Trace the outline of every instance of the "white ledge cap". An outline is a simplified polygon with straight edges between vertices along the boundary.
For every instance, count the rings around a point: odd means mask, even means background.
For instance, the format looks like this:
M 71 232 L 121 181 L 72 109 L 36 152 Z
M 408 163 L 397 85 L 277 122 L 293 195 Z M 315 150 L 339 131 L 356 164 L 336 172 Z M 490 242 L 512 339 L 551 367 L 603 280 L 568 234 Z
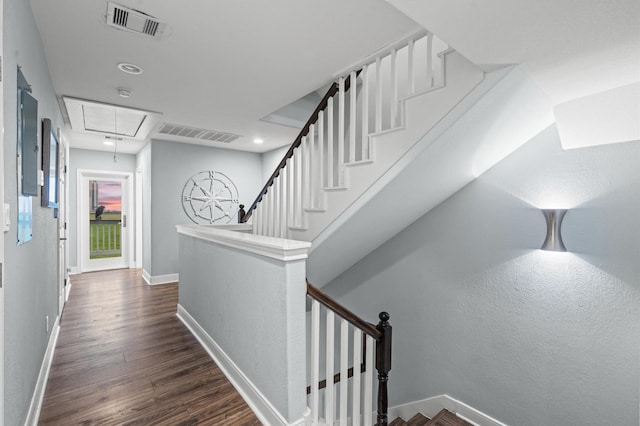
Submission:
M 291 261 L 305 259 L 308 257 L 308 252 L 311 246 L 311 242 L 284 239 L 257 235 L 245 232 L 251 229 L 250 225 L 221 226 L 215 225 L 176 225 L 178 233 L 217 244 L 230 247 L 262 256 L 284 261 Z

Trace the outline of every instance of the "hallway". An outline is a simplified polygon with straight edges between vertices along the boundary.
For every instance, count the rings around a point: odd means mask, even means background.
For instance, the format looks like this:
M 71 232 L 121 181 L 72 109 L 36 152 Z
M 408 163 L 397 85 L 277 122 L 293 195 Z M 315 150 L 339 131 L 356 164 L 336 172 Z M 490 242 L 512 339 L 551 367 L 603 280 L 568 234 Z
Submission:
M 71 277 L 72 289 L 62 317 L 60 333 L 48 381 L 39 424 L 50 425 L 260 425 L 258 419 L 197 341 L 175 316 L 178 294 L 178 284 L 148 286 L 142 279 L 140 270 L 131 269 L 88 273 Z

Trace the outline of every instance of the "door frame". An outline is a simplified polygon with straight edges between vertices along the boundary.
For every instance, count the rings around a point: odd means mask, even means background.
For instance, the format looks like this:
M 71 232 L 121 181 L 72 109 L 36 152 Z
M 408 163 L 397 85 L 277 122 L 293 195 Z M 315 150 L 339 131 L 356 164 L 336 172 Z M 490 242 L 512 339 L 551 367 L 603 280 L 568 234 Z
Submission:
M 4 326 L 4 285 L 4 271 L 0 270 L 0 368 L 0 423 L 2 423 L 4 416 Z M 0 0 L 0 129 L 4 129 L 4 123 L 3 118 L 4 93 L 3 89 L 5 72 L 4 71 L 3 38 L 3 13 L 4 9 L 3 0 Z M 4 155 L 5 135 L 5 131 L 0 131 L 0 216 L 3 229 L 9 218 L 5 217 L 6 212 L 5 207 L 4 180 L 4 176 L 6 172 L 4 165 Z M 4 230 L 0 242 L 0 268 L 5 270 L 5 255 Z
M 142 241 L 143 237 L 142 232 L 142 217 L 143 201 L 142 197 L 143 191 L 143 174 L 141 169 L 137 169 L 135 173 L 135 204 L 134 208 L 135 220 L 135 259 L 134 257 L 135 268 L 142 269 L 143 267 L 142 261 L 143 257 L 143 246 Z
M 133 212 L 133 173 L 129 172 L 119 172 L 103 170 L 78 169 L 76 182 L 77 192 L 77 245 L 77 262 L 80 272 L 89 272 L 99 270 L 103 270 L 103 268 L 92 268 L 85 264 L 85 250 L 88 250 L 88 227 L 83 226 L 84 220 L 82 213 L 86 206 L 82 204 L 87 202 L 88 195 L 83 192 L 84 184 L 83 186 L 84 179 L 123 179 L 123 193 L 122 198 L 123 206 L 123 210 L 122 214 L 127 216 L 127 227 L 121 232 L 126 233 L 126 248 L 126 253 L 123 253 L 125 268 L 131 268 L 135 266 L 132 261 L 134 252 L 134 239 L 135 233 L 131 231 L 134 227 L 135 220 Z
M 58 149 L 59 149 L 58 158 L 62 160 L 58 163 L 59 171 L 59 197 L 58 220 L 58 235 L 59 239 L 58 244 L 58 293 L 58 318 L 62 318 L 62 312 L 67 299 L 68 266 L 68 244 L 67 240 L 68 234 L 67 226 L 68 220 L 68 187 L 69 185 L 67 172 L 68 168 L 68 151 L 66 139 L 62 137 L 61 129 L 57 127 L 57 135 L 59 143 Z

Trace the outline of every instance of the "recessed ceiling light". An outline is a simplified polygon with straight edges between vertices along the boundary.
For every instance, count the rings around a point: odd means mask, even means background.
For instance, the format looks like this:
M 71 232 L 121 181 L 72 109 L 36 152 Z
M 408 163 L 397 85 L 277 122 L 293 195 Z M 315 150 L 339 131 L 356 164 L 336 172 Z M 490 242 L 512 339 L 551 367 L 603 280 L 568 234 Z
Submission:
M 142 68 L 134 64 L 128 63 L 119 63 L 117 66 L 120 70 L 126 73 L 133 74 L 142 74 L 143 71 Z
M 103 142 L 103 144 L 108 146 L 112 146 L 114 145 L 114 141 L 105 139 Z
M 132 92 L 130 89 L 124 88 L 117 88 L 117 92 L 119 96 L 124 98 L 128 98 L 131 96 Z
M 252 141 L 256 144 L 262 144 L 264 141 L 261 139 L 257 138 Z

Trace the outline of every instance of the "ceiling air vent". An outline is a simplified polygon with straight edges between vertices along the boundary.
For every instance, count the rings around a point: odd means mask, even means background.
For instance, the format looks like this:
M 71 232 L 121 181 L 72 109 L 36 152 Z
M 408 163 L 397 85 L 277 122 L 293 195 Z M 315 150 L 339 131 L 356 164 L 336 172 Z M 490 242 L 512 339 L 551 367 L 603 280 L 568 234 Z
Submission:
M 120 29 L 145 35 L 155 38 L 159 38 L 166 29 L 166 23 L 161 22 L 151 15 L 110 2 L 108 2 L 107 17 L 107 25 Z
M 215 142 L 230 143 L 241 137 L 240 135 L 210 130 L 188 127 L 174 124 L 164 123 L 159 130 L 158 133 L 166 135 L 169 135 Z

